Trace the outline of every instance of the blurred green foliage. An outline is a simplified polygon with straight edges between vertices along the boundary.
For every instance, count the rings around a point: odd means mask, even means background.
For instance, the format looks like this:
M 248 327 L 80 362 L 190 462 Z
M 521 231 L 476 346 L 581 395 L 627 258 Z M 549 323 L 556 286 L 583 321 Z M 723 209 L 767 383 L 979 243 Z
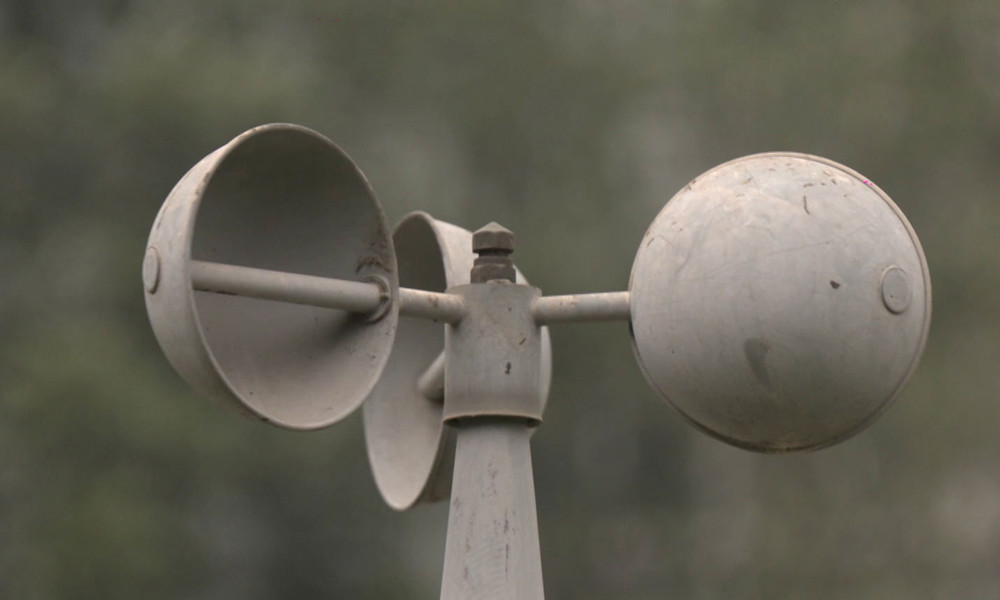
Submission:
M 934 323 L 924 361 L 897 405 L 868 431 L 832 449 L 790 457 L 758 456 L 724 446 L 687 427 L 646 387 L 634 362 L 624 326 L 597 325 L 554 330 L 555 377 L 546 424 L 533 440 L 546 586 L 551 598 L 1000 598 L 1000 408 L 1000 185 L 1000 4 L 993 0 L 668 2 L 350 3 L 260 0 L 197 2 L 8 0 L 0 4 L 0 546 L 0 597 L 23 599 L 119 599 L 434 598 L 438 592 L 447 512 L 439 505 L 397 515 L 383 505 L 368 473 L 359 418 L 311 435 L 286 432 L 228 414 L 197 397 L 171 372 L 146 323 L 139 274 L 148 227 L 171 186 L 200 158 L 250 126 L 277 121 L 297 122 L 326 134 L 350 152 L 371 179 L 392 222 L 416 208 L 472 229 L 494 219 L 518 232 L 518 265 L 548 293 L 624 290 L 634 251 L 648 223 L 671 194 L 705 169 L 742 154 L 791 149 L 823 155 L 857 168 L 893 196 L 922 238 L 935 286 Z

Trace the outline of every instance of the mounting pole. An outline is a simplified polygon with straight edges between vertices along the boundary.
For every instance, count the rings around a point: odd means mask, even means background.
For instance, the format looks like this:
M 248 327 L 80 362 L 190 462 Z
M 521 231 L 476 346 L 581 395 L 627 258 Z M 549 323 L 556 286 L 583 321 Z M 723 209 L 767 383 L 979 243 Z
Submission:
M 441 596 L 441 600 L 544 600 L 544 596 L 530 448 L 531 430 L 541 422 L 541 333 L 530 308 L 541 292 L 536 288 L 517 284 L 510 255 L 513 250 L 513 233 L 493 223 L 473 234 L 473 250 L 479 254 L 472 269 L 471 284 L 448 289 L 464 299 L 468 312 L 460 322 L 447 326 L 444 421 L 458 430 Z
M 459 425 L 442 585 L 441 600 L 544 600 L 544 594 L 530 448 L 530 428 L 512 421 L 480 418 Z

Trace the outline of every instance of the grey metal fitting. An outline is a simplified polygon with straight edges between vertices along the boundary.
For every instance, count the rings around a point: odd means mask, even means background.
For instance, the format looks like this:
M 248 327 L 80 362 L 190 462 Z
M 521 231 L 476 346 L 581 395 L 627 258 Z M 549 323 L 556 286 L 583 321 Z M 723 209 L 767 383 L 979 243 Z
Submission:
M 446 358 L 443 421 L 450 422 L 479 417 L 524 419 L 533 423 L 541 422 L 544 400 L 542 340 L 542 331 L 531 314 L 532 302 L 540 296 L 540 289 L 525 285 L 510 285 L 495 283 L 462 285 L 449 288 L 447 292 L 463 297 L 469 312 L 461 322 L 446 326 Z
M 504 280 L 513 283 L 516 279 L 516 273 L 511 255 L 514 249 L 514 235 L 511 231 L 496 223 L 492 222 L 473 233 L 472 248 L 477 255 L 470 276 L 471 283 L 485 283 L 489 281 Z

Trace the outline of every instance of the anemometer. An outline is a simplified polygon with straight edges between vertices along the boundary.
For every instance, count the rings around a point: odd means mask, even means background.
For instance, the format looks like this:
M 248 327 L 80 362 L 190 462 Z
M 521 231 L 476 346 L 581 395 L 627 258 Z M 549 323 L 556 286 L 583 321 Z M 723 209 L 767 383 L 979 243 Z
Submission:
M 831 445 L 858 433 L 890 405 L 915 369 L 928 337 L 932 285 L 918 238 L 902 212 L 882 190 L 855 171 L 827 159 L 796 153 L 768 153 L 743 157 L 715 167 L 690 182 L 663 207 L 640 242 L 626 291 L 545 296 L 513 266 L 514 234 L 494 222 L 473 233 L 418 211 L 406 216 L 392 231 L 366 178 L 345 152 L 319 133 L 292 124 L 271 124 L 248 130 L 201 160 L 174 186 L 153 224 L 143 266 L 146 305 L 155 335 L 173 367 L 197 391 L 227 406 L 287 429 L 308 430 L 329 426 L 362 406 L 368 455 L 381 496 L 395 509 L 450 498 L 441 599 L 542 600 L 543 590 L 529 437 L 542 420 L 552 372 L 549 326 L 594 321 L 628 322 L 637 361 L 650 385 L 693 426 L 732 445 L 760 452 L 804 451 Z

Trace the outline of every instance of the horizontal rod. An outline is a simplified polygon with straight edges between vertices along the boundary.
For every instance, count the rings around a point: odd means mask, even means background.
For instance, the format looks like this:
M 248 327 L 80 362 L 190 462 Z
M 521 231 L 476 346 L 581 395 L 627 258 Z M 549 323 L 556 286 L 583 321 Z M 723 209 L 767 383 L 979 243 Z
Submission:
M 335 279 L 200 261 L 191 261 L 192 286 L 196 290 L 321 307 L 338 309 L 359 313 L 375 313 L 388 298 L 388 290 L 383 290 L 376 283 Z
M 466 307 L 462 298 L 458 295 L 420 290 L 408 288 L 399 288 L 400 314 L 401 316 L 454 324 L 461 320 L 466 315 Z
M 532 315 L 538 325 L 565 323 L 604 321 L 630 321 L 629 291 L 619 292 L 598 293 L 539 297 L 531 304 Z
M 376 283 L 328 278 L 201 261 L 191 261 L 191 273 L 192 285 L 195 290 L 344 310 L 364 314 L 377 314 L 390 299 L 389 290 Z M 400 315 L 428 320 L 451 323 L 461 320 L 465 313 L 465 306 L 460 297 L 449 294 L 399 288 Z
M 417 387 L 419 392 L 429 400 L 439 403 L 443 402 L 444 397 L 445 377 L 445 354 L 443 351 L 419 377 L 417 381 Z

